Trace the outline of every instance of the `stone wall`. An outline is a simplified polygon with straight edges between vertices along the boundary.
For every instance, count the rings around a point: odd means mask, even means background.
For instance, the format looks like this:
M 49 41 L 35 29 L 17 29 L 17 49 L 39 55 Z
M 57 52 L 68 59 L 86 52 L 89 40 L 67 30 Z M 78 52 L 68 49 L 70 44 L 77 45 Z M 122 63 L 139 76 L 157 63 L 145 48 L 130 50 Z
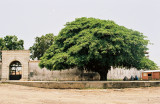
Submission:
M 2 70 L 3 68 L 2 73 L 2 77 L 1 75 L 2 80 L 9 80 L 9 68 L 10 64 L 14 61 L 19 61 L 22 65 L 22 80 L 28 80 L 28 64 L 30 56 L 30 51 L 28 50 L 12 50 L 6 51 L 8 50 L 3 50 L 2 53 Z
M 29 72 L 30 72 L 29 76 L 29 80 L 42 81 L 54 81 L 58 80 L 73 81 L 78 81 L 93 80 L 95 81 L 100 79 L 99 74 L 94 72 L 78 71 L 80 70 L 74 69 L 70 69 L 58 71 L 59 70 L 55 71 L 50 71 L 44 68 L 42 69 L 40 69 L 38 65 L 39 61 L 30 61 L 29 64 Z M 126 75 L 129 78 L 136 75 L 140 78 L 141 78 L 141 71 L 143 70 L 139 71 L 135 69 L 127 69 L 129 70 L 119 68 L 113 69 L 115 68 L 111 68 L 111 69 L 108 73 L 108 79 L 123 79 Z
M 30 61 L 29 64 L 29 72 L 30 72 L 29 76 L 29 80 L 39 80 L 46 81 L 44 80 L 49 81 L 47 80 L 53 81 L 60 80 L 71 81 L 86 80 L 96 80 L 100 78 L 95 76 L 97 76 L 97 74 L 95 73 L 91 74 L 91 73 L 86 72 L 75 69 L 69 69 L 58 71 L 60 70 L 55 71 L 51 71 L 46 69 L 46 68 L 41 69 L 38 65 L 39 61 Z
M 12 84 L 28 86 L 33 87 L 45 88 L 52 89 L 109 89 L 107 88 L 111 89 L 116 88 L 116 89 L 129 88 L 146 87 L 160 87 L 160 81 L 7 81 L 5 82 L 1 82 L 3 83 Z
M 2 62 L 0 60 L 0 77 L 1 79 L 2 69 Z

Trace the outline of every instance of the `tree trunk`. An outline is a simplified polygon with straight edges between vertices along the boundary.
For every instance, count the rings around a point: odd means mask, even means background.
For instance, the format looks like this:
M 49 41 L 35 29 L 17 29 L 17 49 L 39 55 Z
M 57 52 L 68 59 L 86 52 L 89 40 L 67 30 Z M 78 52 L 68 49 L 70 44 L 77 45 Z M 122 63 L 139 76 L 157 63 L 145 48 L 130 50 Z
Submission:
M 108 68 L 106 71 L 105 69 L 103 70 L 98 72 L 100 76 L 100 81 L 107 81 Z

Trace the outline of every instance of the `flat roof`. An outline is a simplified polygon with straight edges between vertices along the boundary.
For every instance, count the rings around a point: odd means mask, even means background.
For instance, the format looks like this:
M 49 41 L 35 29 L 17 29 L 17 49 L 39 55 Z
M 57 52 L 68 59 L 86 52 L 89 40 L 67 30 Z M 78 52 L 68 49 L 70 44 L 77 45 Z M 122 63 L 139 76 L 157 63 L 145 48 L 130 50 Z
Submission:
M 160 70 L 145 70 L 147 71 L 142 71 L 145 72 L 160 72 Z

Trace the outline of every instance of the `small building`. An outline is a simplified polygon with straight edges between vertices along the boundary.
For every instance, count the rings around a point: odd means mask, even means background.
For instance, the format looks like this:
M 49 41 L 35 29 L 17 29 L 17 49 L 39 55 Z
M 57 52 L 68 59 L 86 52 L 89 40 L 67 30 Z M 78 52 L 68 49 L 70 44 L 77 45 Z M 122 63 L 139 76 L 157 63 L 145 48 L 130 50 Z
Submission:
M 160 70 L 146 70 L 148 71 L 143 71 L 142 74 L 142 80 L 159 80 L 160 78 Z

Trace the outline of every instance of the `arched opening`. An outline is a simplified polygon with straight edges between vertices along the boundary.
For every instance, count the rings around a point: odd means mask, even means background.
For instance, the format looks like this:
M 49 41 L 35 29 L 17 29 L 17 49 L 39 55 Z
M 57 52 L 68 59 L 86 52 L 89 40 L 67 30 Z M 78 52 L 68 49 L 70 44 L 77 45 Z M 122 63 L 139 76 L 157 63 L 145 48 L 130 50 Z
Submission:
M 18 61 L 14 61 L 10 64 L 9 69 L 9 80 L 20 80 L 22 76 L 22 66 L 20 62 Z

